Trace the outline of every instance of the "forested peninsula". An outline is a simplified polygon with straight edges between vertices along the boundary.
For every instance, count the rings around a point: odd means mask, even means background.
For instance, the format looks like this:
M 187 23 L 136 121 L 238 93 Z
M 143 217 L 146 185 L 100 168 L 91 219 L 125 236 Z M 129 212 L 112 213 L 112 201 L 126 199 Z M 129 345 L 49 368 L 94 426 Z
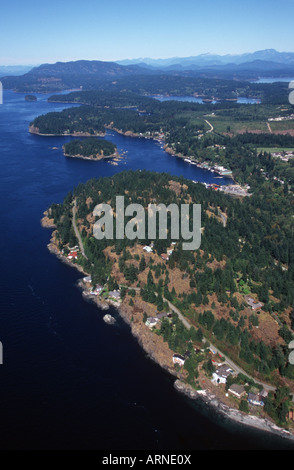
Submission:
M 293 390 L 294 366 L 289 363 L 288 343 L 292 339 L 294 282 L 293 269 L 289 263 L 293 256 L 293 246 L 288 244 L 288 231 L 293 221 L 288 218 L 292 206 L 285 201 L 282 214 L 279 199 L 270 199 L 270 192 L 259 191 L 250 198 L 234 199 L 184 179 L 145 171 L 129 171 L 107 178 L 94 179 L 78 186 L 67 196 L 62 204 L 52 204 L 45 214 L 55 227 L 50 246 L 51 250 L 83 269 L 88 275 L 85 285 L 87 295 L 98 295 L 101 301 L 109 299 L 118 306 L 122 314 L 134 330 L 136 335 L 159 363 L 195 390 L 212 390 L 227 404 L 244 412 L 270 419 L 285 428 L 292 429 L 288 418 Z M 202 208 L 202 238 L 200 250 L 182 250 L 183 239 L 172 240 L 170 226 L 165 239 L 146 239 L 98 240 L 93 236 L 94 209 L 97 204 L 107 201 L 114 207 L 117 194 L 126 196 L 125 204 L 138 201 L 146 208 L 151 199 L 167 204 L 200 203 Z M 247 401 L 227 397 L 228 386 L 241 385 L 248 394 L 266 389 L 268 393 L 263 408 L 248 407 Z M 212 387 L 212 378 L 224 354 L 236 365 L 237 373 L 232 375 L 225 386 Z M 82 241 L 84 254 L 80 248 L 74 227 L 75 223 Z M 211 345 L 215 346 L 222 353 L 212 358 Z M 177 357 L 185 358 L 181 367 L 173 360 Z M 174 307 L 186 321 L 181 321 Z M 227 219 L 224 225 L 222 214 Z
M 142 138 L 150 138 L 160 140 L 170 154 L 185 157 L 205 168 L 220 166 L 232 171 L 233 177 L 237 183 L 251 186 L 253 190 L 263 182 L 268 181 L 283 185 L 286 193 L 294 183 L 294 160 L 279 159 L 273 155 L 276 149 L 286 152 L 294 149 L 294 116 L 285 89 L 281 88 L 279 101 L 284 104 L 263 103 L 250 105 L 231 102 L 221 102 L 206 104 L 174 101 L 162 102 L 152 98 L 125 91 L 85 91 L 73 92 L 66 95 L 54 95 L 49 100 L 76 104 L 80 105 L 57 112 L 51 112 L 36 118 L 30 123 L 30 132 L 42 135 L 97 136 L 104 136 L 107 129 L 112 129 L 124 135 Z

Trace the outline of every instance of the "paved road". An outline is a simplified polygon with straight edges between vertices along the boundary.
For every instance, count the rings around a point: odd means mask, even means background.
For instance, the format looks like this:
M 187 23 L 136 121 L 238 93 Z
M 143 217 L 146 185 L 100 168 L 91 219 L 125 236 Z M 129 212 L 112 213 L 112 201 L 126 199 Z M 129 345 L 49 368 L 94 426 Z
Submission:
M 270 391 L 274 391 L 275 387 L 272 386 L 259 381 L 254 378 L 249 376 L 246 372 L 237 365 L 222 353 L 220 350 L 210 343 L 210 350 L 221 355 L 221 356 L 225 361 L 232 369 L 238 373 L 241 373 L 252 379 L 257 383 L 261 384 L 265 390 Z M 76 216 L 76 200 L 74 200 L 72 211 L 73 216 L 72 221 L 74 231 L 79 243 L 80 250 L 83 256 L 87 259 L 84 249 L 83 243 L 80 234 L 76 225 L 75 214 Z M 170 301 L 163 297 L 163 300 L 168 303 L 170 310 L 177 314 L 179 318 L 187 329 L 190 329 L 192 325 L 190 323 L 186 317 L 182 314 L 178 308 L 173 305 Z M 140 290 L 140 288 L 135 288 L 136 292 Z
M 210 128 L 207 132 L 211 133 L 214 129 L 213 125 L 207 120 L 204 121 L 210 126 Z
M 226 214 L 223 213 L 219 210 L 221 209 L 218 209 L 218 213 L 222 220 L 223 226 L 226 227 L 227 222 L 227 218 Z
M 266 125 L 267 124 L 268 129 L 271 134 L 272 132 L 272 130 L 270 125 L 267 121 Z
M 72 223 L 76 237 L 77 237 L 80 249 L 81 255 L 87 259 L 88 259 L 85 253 L 83 243 L 80 234 L 76 225 L 75 214 L 76 216 L 76 201 L 74 198 L 74 204 L 72 210 L 73 217 L 72 219 Z
M 255 383 L 259 384 L 267 391 L 275 391 L 276 389 L 275 387 L 268 384 L 264 383 L 249 375 L 249 374 L 236 364 L 229 358 L 220 350 L 209 341 L 210 346 L 210 350 L 215 353 L 218 353 L 223 358 L 225 363 L 230 367 L 238 374 L 240 373 L 252 379 Z M 163 301 L 167 302 L 169 306 L 170 310 L 177 314 L 179 318 L 187 329 L 190 329 L 192 326 L 187 318 L 182 314 L 178 308 L 173 305 L 170 301 L 163 297 Z M 134 290 L 139 292 L 140 288 L 135 287 Z M 204 337 L 204 343 L 206 340 Z
M 274 391 L 275 387 L 264 383 L 252 377 L 246 372 L 226 356 L 217 348 L 210 342 L 210 350 L 216 353 L 219 353 L 222 358 L 224 358 L 224 362 L 230 366 L 237 374 L 241 373 L 248 377 L 253 379 L 255 383 L 262 385 L 265 390 L 270 391 Z M 187 318 L 183 316 L 183 315 L 171 302 L 164 298 L 162 299 L 167 302 L 168 302 L 169 308 L 178 315 L 179 318 L 185 326 L 189 329 L 190 329 L 192 325 L 190 323 Z

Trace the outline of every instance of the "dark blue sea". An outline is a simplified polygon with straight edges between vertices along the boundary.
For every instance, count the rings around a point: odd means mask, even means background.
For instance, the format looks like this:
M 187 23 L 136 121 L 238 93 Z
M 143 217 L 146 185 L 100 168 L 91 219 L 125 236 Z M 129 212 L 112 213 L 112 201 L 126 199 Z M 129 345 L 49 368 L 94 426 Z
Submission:
M 140 450 L 156 450 L 287 449 L 288 443 L 263 433 L 232 424 L 208 408 L 201 402 L 192 402 L 173 388 L 174 379 L 148 358 L 130 332 L 129 328 L 114 310 L 117 324 L 109 327 L 102 319 L 103 313 L 92 304 L 84 301 L 76 284 L 81 275 L 76 271 L 61 262 L 47 250 L 51 232 L 41 227 L 40 223 L 43 213 L 52 202 L 61 202 L 67 193 L 80 183 L 94 177 L 110 175 L 123 170 L 143 168 L 167 172 L 200 181 L 224 183 L 229 181 L 216 179 L 214 174 L 197 168 L 165 153 L 158 142 L 124 137 L 114 133 L 107 134 L 106 139 L 112 139 L 124 157 L 117 167 L 106 161 L 95 162 L 64 158 L 61 147 L 69 138 L 59 137 L 44 137 L 28 134 L 29 122 L 36 116 L 66 106 L 47 102 L 47 95 L 37 95 L 37 102 L 26 102 L 23 94 L 4 91 L 4 103 L 0 107 L 0 171 L 1 227 L 0 340 L 3 346 L 3 363 L 0 367 L 0 450 Z

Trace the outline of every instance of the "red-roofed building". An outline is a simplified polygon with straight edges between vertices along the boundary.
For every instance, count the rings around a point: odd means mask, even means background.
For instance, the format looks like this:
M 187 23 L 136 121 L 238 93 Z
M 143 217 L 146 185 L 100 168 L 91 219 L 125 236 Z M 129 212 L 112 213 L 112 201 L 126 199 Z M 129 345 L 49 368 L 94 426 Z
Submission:
M 73 252 L 72 252 L 66 257 L 69 259 L 77 259 L 78 255 L 79 254 L 75 251 Z

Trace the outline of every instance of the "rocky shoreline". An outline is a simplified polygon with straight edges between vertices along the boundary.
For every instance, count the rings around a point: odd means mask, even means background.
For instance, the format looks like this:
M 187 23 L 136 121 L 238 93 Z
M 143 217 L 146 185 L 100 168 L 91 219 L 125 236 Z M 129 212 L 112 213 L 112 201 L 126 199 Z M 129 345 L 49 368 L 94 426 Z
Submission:
M 93 135 L 88 132 L 79 132 L 56 134 L 40 133 L 39 128 L 35 127 L 34 125 L 30 125 L 29 128 L 29 133 L 34 134 L 39 136 L 52 137 L 68 136 L 77 137 L 105 137 L 106 133 L 105 132 L 103 133 L 101 132 Z
M 182 393 L 192 400 L 197 400 L 201 399 L 205 404 L 213 408 L 216 412 L 221 414 L 226 418 L 234 422 L 263 431 L 269 432 L 277 436 L 290 440 L 294 442 L 294 435 L 285 429 L 279 427 L 273 422 L 267 419 L 244 413 L 223 403 L 217 396 L 206 390 L 197 390 L 188 384 L 184 382 L 181 373 L 176 371 L 171 360 L 172 352 L 166 344 L 164 344 L 165 348 L 164 353 L 159 356 L 157 350 L 156 343 L 163 342 L 162 337 L 155 335 L 141 322 L 136 322 L 132 321 L 132 307 L 122 303 L 118 303 L 109 299 L 105 300 L 101 299 L 97 296 L 88 294 L 84 280 L 80 279 L 77 284 L 80 289 L 85 300 L 91 299 L 100 309 L 104 311 L 114 307 L 123 320 L 129 325 L 131 332 L 150 359 L 152 360 L 162 368 L 175 377 L 174 387 L 178 392 Z M 85 276 L 89 275 L 80 265 L 73 263 L 64 256 L 59 250 L 55 244 L 51 242 L 47 246 L 50 252 L 67 265 L 76 269 Z M 45 216 L 41 222 L 43 227 L 49 228 L 53 228 L 49 218 Z
M 89 156 L 89 157 L 82 155 L 78 154 L 74 155 L 68 154 L 63 151 L 65 157 L 73 158 L 77 158 L 85 160 L 96 161 L 113 158 L 119 158 L 120 156 L 118 152 L 116 152 L 110 155 L 105 155 L 101 154 L 97 156 Z
M 180 392 L 183 393 L 191 399 L 196 400 L 201 399 L 206 404 L 215 409 L 215 411 L 223 415 L 227 418 L 242 425 L 255 428 L 262 431 L 269 432 L 283 438 L 288 439 L 294 442 L 294 436 L 288 431 L 279 427 L 269 420 L 244 413 L 236 409 L 228 407 L 212 394 L 209 393 L 205 390 L 196 390 L 189 385 L 177 379 L 174 384 L 175 389 Z

